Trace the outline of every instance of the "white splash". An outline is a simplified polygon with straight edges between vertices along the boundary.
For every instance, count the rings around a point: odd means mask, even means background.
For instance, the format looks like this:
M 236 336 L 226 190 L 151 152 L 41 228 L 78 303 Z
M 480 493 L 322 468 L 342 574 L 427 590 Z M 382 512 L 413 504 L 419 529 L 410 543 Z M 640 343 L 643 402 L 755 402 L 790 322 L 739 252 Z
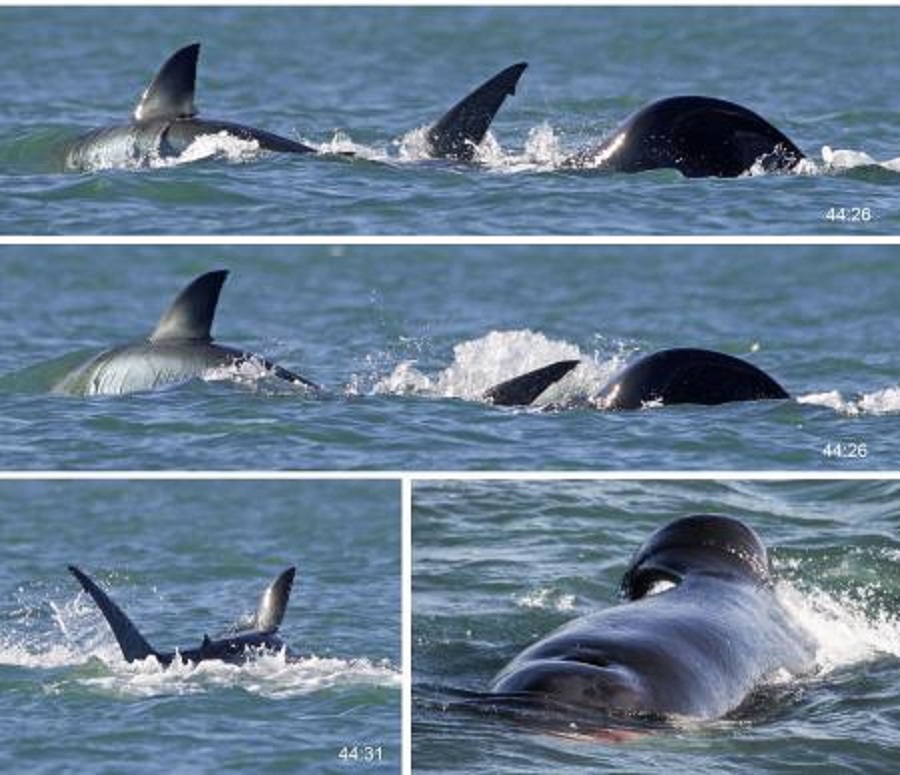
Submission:
M 814 639 L 817 646 L 816 660 L 823 672 L 828 673 L 838 668 L 870 660 L 880 653 L 900 657 L 900 618 L 885 611 L 866 611 L 873 606 L 871 601 L 854 599 L 847 595 L 830 594 L 820 590 L 800 590 L 788 582 L 781 581 L 776 584 L 776 595 L 789 613 Z
M 309 394 L 315 392 L 307 385 L 293 382 L 277 377 L 273 367 L 267 364 L 263 358 L 254 353 L 235 363 L 206 369 L 201 375 L 201 379 L 206 382 L 222 382 L 231 383 L 239 387 L 253 391 L 264 391 L 268 394 L 294 394 L 298 393 Z
M 261 357 L 252 355 L 235 363 L 207 369 L 200 377 L 205 381 L 210 382 L 225 381 L 247 386 L 252 386 L 262 380 L 272 376 L 272 371 Z
M 521 595 L 513 596 L 514 603 L 519 607 L 529 609 L 551 610 L 560 612 L 573 610 L 575 606 L 575 596 L 571 594 L 566 594 L 551 588 L 539 588 Z
M 411 162 L 420 161 L 431 158 L 431 144 L 428 138 L 428 132 L 431 126 L 423 126 L 418 128 L 411 130 L 402 136 L 396 143 L 399 160 L 405 162 Z
M 845 397 L 838 391 L 831 391 L 807 394 L 797 398 L 798 403 L 825 407 L 832 409 L 839 414 L 850 417 L 862 415 L 884 415 L 900 413 L 900 387 L 889 387 L 869 393 L 865 393 L 854 397 Z
M 462 342 L 453 347 L 453 362 L 435 377 L 430 377 L 417 369 L 415 361 L 407 360 L 396 366 L 391 374 L 379 381 L 374 388 L 375 394 L 417 394 L 479 401 L 487 389 L 502 382 L 560 360 L 578 359 L 582 364 L 542 394 L 537 405 L 543 406 L 587 399 L 598 391 L 621 365 L 619 357 L 600 363 L 580 350 L 578 346 L 559 340 L 553 340 L 540 333 L 529 330 L 493 331 L 479 339 Z
M 387 661 L 374 662 L 367 659 L 346 659 L 311 655 L 297 659 L 289 659 L 283 653 L 262 655 L 241 665 L 228 664 L 220 661 L 206 661 L 195 664 L 187 664 L 176 661 L 166 668 L 152 658 L 128 664 L 120 658 L 104 663 L 105 671 L 100 675 L 82 675 L 66 678 L 65 682 L 75 681 L 81 686 L 101 692 L 130 697 L 200 694 L 223 689 L 240 688 L 250 693 L 269 698 L 293 697 L 345 686 L 380 686 L 398 688 L 402 685 L 402 672 Z M 60 690 L 64 684 L 58 684 L 50 690 Z
M 524 150 L 518 153 L 504 148 L 493 132 L 489 130 L 480 144 L 474 147 L 473 162 L 481 167 L 494 172 L 514 173 L 519 172 L 556 169 L 568 155 L 562 150 L 559 139 L 550 125 L 545 122 L 529 130 Z M 433 158 L 428 137 L 429 125 L 409 131 L 396 143 L 398 160 L 405 163 L 419 162 Z
M 166 669 L 154 658 L 127 663 L 103 617 L 86 595 L 80 593 L 64 604 L 48 601 L 36 606 L 23 606 L 15 615 L 18 625 L 0 634 L 0 665 L 40 669 L 71 668 L 45 687 L 49 693 L 58 693 L 72 684 L 112 695 L 137 697 L 194 694 L 235 687 L 265 697 L 299 696 L 342 686 L 379 686 L 399 689 L 402 685 L 402 670 L 388 660 L 353 657 L 320 656 L 313 654 L 288 657 L 286 653 L 261 653 L 240 666 L 217 661 L 185 664 L 177 660 Z M 50 606 L 50 627 L 44 606 Z
M 304 140 L 305 144 L 315 148 L 321 154 L 353 156 L 355 158 L 385 162 L 391 161 L 385 149 L 367 145 L 355 142 L 348 133 L 341 131 L 336 131 L 330 140 L 317 144 Z
M 239 138 L 223 130 L 217 133 L 198 135 L 184 151 L 176 157 L 166 158 L 157 156 L 151 157 L 149 167 L 154 168 L 165 168 L 198 161 L 215 158 L 234 163 L 241 163 L 255 160 L 260 154 L 260 145 L 256 140 Z

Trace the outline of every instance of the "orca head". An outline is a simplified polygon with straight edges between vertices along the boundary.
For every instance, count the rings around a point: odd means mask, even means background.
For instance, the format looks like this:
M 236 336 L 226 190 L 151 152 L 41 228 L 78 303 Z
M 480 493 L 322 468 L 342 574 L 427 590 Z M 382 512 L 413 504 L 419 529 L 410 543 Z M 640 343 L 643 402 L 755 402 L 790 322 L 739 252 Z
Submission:
M 620 595 L 629 602 L 648 596 L 661 581 L 677 585 L 689 574 L 703 574 L 742 579 L 761 586 L 771 585 L 767 550 L 758 535 L 741 520 L 724 515 L 701 514 L 679 518 L 656 530 L 636 552 L 620 586 Z

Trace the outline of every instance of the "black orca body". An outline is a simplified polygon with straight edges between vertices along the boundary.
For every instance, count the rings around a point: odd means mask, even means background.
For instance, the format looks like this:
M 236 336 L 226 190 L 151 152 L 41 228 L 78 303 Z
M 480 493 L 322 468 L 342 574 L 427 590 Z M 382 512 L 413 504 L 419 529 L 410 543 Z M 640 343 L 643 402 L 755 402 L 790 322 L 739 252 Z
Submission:
M 718 405 L 729 402 L 789 398 L 788 393 L 766 373 L 744 360 L 719 352 L 694 348 L 675 348 L 651 354 L 626 367 L 603 388 L 597 402 L 603 409 L 638 409 L 647 403 L 661 402 L 665 405 L 684 404 Z
M 233 664 L 242 664 L 261 652 L 276 653 L 286 650 L 286 646 L 277 633 L 283 619 L 290 595 L 295 575 L 295 567 L 287 568 L 264 591 L 255 616 L 249 621 L 236 625 L 233 631 L 220 638 L 213 639 L 205 634 L 200 646 L 169 652 L 160 652 L 151 646 L 124 612 L 92 579 L 75 566 L 69 566 L 70 571 L 102 612 L 116 639 L 127 663 L 152 657 L 167 667 L 177 658 L 183 663 L 196 663 L 208 660 L 217 660 Z
M 473 160 L 477 147 L 482 141 L 495 115 L 508 95 L 514 95 L 518 82 L 528 63 L 518 63 L 507 68 L 487 81 L 454 106 L 437 122 L 427 132 L 431 156 L 469 162 Z
M 166 61 L 142 96 L 129 123 L 92 130 L 72 141 L 65 150 L 65 164 L 68 169 L 81 170 L 115 167 L 142 167 L 152 165 L 156 160 L 177 158 L 200 137 L 224 134 L 231 138 L 255 142 L 260 149 L 273 152 L 299 154 L 317 153 L 317 149 L 267 131 L 233 122 L 198 118 L 194 102 L 196 75 L 200 44 L 194 43 L 177 51 Z M 527 65 L 523 63 L 509 67 L 485 83 L 458 103 L 427 131 L 432 157 L 470 161 L 506 96 L 514 93 L 516 83 Z
M 794 624 L 773 593 L 766 551 L 758 536 L 743 522 L 726 516 L 698 515 L 678 519 L 654 532 L 636 553 L 621 583 L 623 604 L 576 619 L 524 650 L 497 675 L 490 688 L 493 693 L 614 717 L 630 716 L 720 718 L 739 707 L 752 691 L 781 670 L 798 677 L 814 668 L 814 646 L 807 635 Z M 675 586 L 657 592 L 661 581 Z
M 498 406 L 514 406 L 529 405 L 541 395 L 548 387 L 561 379 L 579 364 L 579 360 L 568 360 L 554 363 L 496 385 L 487 390 L 483 395 L 483 399 Z
M 773 379 L 759 368 L 741 359 L 719 352 L 695 348 L 674 348 L 651 354 L 626 367 L 607 384 L 592 402 L 603 410 L 638 409 L 647 404 L 659 402 L 665 405 L 686 404 L 716 405 L 730 402 L 790 398 L 789 394 Z M 497 405 L 529 405 L 550 386 L 574 368 L 579 361 L 558 362 L 507 381 L 488 390 L 483 397 Z
M 676 96 L 654 102 L 636 112 L 600 143 L 581 150 L 563 163 L 566 168 L 635 172 L 672 167 L 687 177 L 735 177 L 745 173 L 758 162 L 765 171 L 786 171 L 792 169 L 805 156 L 790 139 L 754 112 L 740 105 L 719 99 L 699 96 Z
M 228 270 L 216 270 L 197 277 L 176 297 L 147 340 L 117 346 L 99 353 L 64 376 L 53 388 L 54 392 L 79 395 L 119 395 L 154 389 L 200 377 L 216 368 L 239 368 L 243 363 L 255 362 L 278 379 L 316 391 L 320 388 L 309 380 L 250 352 L 215 343 L 210 333 L 222 286 L 228 274 Z

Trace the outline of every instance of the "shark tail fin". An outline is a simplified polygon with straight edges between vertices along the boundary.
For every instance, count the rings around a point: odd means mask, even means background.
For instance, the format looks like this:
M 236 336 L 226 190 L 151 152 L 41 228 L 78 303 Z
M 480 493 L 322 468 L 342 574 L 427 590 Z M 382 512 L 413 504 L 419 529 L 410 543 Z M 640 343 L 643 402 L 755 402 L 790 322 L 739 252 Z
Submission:
M 161 318 L 150 338 L 150 342 L 157 343 L 165 340 L 212 342 L 211 330 L 221 290 L 228 275 L 228 270 L 217 270 L 203 274 L 195 279 L 181 291 Z
M 152 648 L 129 618 L 107 594 L 89 577 L 77 567 L 71 565 L 67 568 L 79 582 L 84 590 L 91 596 L 109 624 L 127 662 L 144 659 L 150 656 L 159 657 L 158 653 Z
M 196 115 L 194 98 L 197 62 L 199 54 L 200 43 L 193 43 L 175 52 L 162 66 L 143 94 L 133 112 L 133 116 L 136 121 L 145 121 L 155 119 L 169 119 L 188 118 Z
M 495 405 L 508 406 L 518 406 L 529 405 L 549 387 L 560 380 L 580 363 L 577 359 L 556 362 L 519 376 L 489 388 L 483 395 L 483 399 Z
M 271 582 L 261 596 L 256 613 L 252 618 L 241 622 L 235 625 L 234 632 L 254 631 L 266 634 L 270 634 L 276 632 L 280 626 L 284 617 L 292 589 L 295 576 L 296 568 L 292 566 L 285 570 Z
M 495 115 L 508 95 L 513 95 L 518 81 L 528 64 L 518 63 L 505 69 L 484 83 L 455 105 L 427 131 L 433 157 L 471 161 L 474 156 L 476 146 L 481 143 Z

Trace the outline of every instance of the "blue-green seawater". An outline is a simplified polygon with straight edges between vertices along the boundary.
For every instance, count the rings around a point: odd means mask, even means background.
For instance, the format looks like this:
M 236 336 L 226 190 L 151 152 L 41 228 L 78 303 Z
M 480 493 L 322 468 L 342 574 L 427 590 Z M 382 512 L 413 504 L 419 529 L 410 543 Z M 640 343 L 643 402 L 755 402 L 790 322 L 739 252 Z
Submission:
M 897 351 L 900 274 L 896 247 L 886 246 L 442 246 L 7 246 L 0 249 L 0 467 L 7 469 L 264 469 L 345 470 L 786 469 L 842 471 L 900 468 L 900 358 Z M 114 344 L 146 338 L 176 293 L 196 275 L 221 266 L 230 269 L 213 330 L 218 341 L 260 353 L 325 387 L 317 398 L 271 378 L 198 379 L 150 392 L 94 397 L 59 395 L 49 391 L 78 362 Z M 708 407 L 685 405 L 606 413 L 584 405 L 620 367 L 652 351 L 679 346 L 705 347 L 742 357 L 771 374 L 794 398 Z M 530 408 L 501 408 L 484 403 L 484 389 L 531 369 L 574 356 L 583 364 Z
M 413 493 L 413 765 L 416 772 L 568 773 L 585 772 L 672 773 L 895 772 L 900 751 L 900 487 L 896 481 L 724 481 L 512 482 L 416 482 Z M 464 703 L 475 692 L 485 692 L 493 676 L 520 651 L 558 626 L 588 612 L 618 604 L 617 587 L 634 551 L 658 527 L 677 517 L 704 511 L 742 517 L 766 542 L 773 567 L 776 595 L 816 643 L 816 672 L 763 687 L 734 717 L 707 723 L 674 722 L 668 729 L 649 728 L 620 743 L 578 733 L 582 728 L 547 734 L 506 715 L 476 711 Z
M 143 7 L 109 8 L 7 7 L 0 10 L 0 89 L 5 99 L 0 124 L 0 234 L 606 234 L 897 233 L 900 227 L 900 104 L 897 97 L 900 9 L 887 7 L 801 8 L 551 8 Z M 746 105 L 786 133 L 812 161 L 807 175 L 767 175 L 726 180 L 686 179 L 671 169 L 634 175 L 563 171 L 558 164 L 567 155 L 600 139 L 629 114 L 655 99 L 682 94 L 716 96 Z M 202 42 L 196 100 L 201 116 L 237 121 L 295 138 L 331 153 L 315 157 L 247 154 L 226 144 L 205 161 L 137 171 L 114 169 L 81 173 L 63 172 L 61 145 L 85 130 L 125 121 L 158 67 L 178 47 L 194 41 Z M 531 65 L 496 118 L 481 166 L 425 161 L 415 135 L 476 86 L 501 69 L 522 59 Z M 825 219 L 831 208 L 848 208 L 836 222 Z M 356 152 L 356 161 L 337 156 L 342 149 Z
M 0 481 L 2 557 L 0 564 L 0 769 L 6 772 L 345 772 L 349 766 L 339 758 L 343 746 L 382 746 L 382 762 L 362 765 L 375 771 L 400 771 L 400 488 L 396 482 L 134 481 Z M 205 632 L 214 636 L 255 611 L 261 592 L 284 567 L 297 565 L 297 577 L 280 633 L 298 660 L 287 663 L 282 655 L 265 656 L 240 667 L 214 662 L 163 670 L 154 659 L 127 664 L 100 612 L 65 569 L 76 563 L 103 586 L 156 648 L 197 647 Z

